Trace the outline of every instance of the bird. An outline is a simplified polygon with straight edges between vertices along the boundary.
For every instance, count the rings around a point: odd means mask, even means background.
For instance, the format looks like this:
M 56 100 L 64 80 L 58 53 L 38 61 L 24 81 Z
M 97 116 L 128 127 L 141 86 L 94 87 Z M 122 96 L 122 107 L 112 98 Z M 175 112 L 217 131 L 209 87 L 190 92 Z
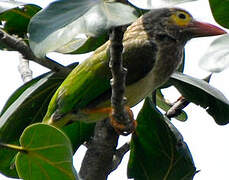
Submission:
M 125 97 L 127 98 L 126 107 L 133 107 L 155 90 L 165 83 L 169 78 L 173 72 L 177 70 L 182 61 L 185 44 L 192 38 L 219 35 L 227 33 L 217 26 L 195 20 L 190 13 L 185 10 L 178 8 L 161 8 L 151 10 L 140 17 L 127 28 L 123 37 L 123 64 L 127 71 Z M 62 83 L 53 96 L 49 104 L 46 114 L 43 119 L 43 122 L 57 127 L 62 127 L 71 122 L 78 121 L 82 121 L 88 123 L 97 122 L 109 117 L 111 110 L 111 91 L 110 80 L 112 77 L 109 67 L 109 60 L 110 56 L 109 52 L 110 40 L 95 50 L 94 54 L 88 58 L 74 69 L 72 71 Z M 117 123 L 112 123 L 113 127 L 117 129 L 118 127 Z

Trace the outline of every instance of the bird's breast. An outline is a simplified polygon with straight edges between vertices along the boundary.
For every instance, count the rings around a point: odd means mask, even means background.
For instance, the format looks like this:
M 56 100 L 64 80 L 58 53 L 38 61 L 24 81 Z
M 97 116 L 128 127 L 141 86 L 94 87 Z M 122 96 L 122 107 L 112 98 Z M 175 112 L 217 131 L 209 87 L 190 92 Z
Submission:
M 164 47 L 158 49 L 155 62 L 150 72 L 147 73 L 144 77 L 137 81 L 131 84 L 126 87 L 126 92 L 125 94 L 127 98 L 127 104 L 132 107 L 138 103 L 147 96 L 151 93 L 157 88 L 164 84 L 169 78 L 174 71 L 178 68 L 181 63 L 183 54 L 183 47 L 176 45 L 171 45 L 173 44 L 169 45 L 165 45 Z

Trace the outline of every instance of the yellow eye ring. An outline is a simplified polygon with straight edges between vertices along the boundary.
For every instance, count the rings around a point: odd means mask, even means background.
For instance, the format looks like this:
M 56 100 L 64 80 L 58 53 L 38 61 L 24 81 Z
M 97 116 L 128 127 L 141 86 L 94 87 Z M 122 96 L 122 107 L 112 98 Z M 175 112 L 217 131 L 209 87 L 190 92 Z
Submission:
M 183 11 L 176 11 L 176 12 L 172 14 L 171 18 L 172 22 L 179 26 L 187 26 L 190 22 L 192 20 L 192 16 L 187 13 Z

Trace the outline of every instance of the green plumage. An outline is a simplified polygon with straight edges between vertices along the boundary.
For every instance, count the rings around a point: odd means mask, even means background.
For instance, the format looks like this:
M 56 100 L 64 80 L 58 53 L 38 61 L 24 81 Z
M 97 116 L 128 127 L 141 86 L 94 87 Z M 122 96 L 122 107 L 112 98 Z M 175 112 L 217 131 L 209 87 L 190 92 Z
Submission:
M 184 16 L 179 17 L 179 13 L 185 15 L 190 24 L 194 22 L 190 14 L 183 10 L 174 8 L 170 9 L 165 8 L 151 11 L 139 18 L 138 20 L 128 27 L 124 35 L 123 42 L 124 49 L 123 54 L 123 59 L 124 65 L 128 70 L 126 84 L 126 90 L 125 95 L 127 98 L 127 105 L 131 107 L 138 103 L 154 90 L 167 81 L 170 75 L 177 69 L 181 62 L 185 43 L 191 38 L 200 36 L 192 32 L 193 30 L 186 25 L 179 25 L 180 21 L 185 21 Z M 108 116 L 108 114 L 100 113 L 85 113 L 86 109 L 105 108 L 110 106 L 111 87 L 110 86 L 111 73 L 109 67 L 109 41 L 97 49 L 94 54 L 73 70 L 58 89 L 52 99 L 49 105 L 48 110 L 44 118 L 43 122 L 57 126 L 62 126 L 71 121 L 81 120 L 87 122 L 102 120 Z M 205 35 L 202 32 L 202 36 L 208 36 L 207 32 Z M 178 22 L 175 21 L 178 17 Z

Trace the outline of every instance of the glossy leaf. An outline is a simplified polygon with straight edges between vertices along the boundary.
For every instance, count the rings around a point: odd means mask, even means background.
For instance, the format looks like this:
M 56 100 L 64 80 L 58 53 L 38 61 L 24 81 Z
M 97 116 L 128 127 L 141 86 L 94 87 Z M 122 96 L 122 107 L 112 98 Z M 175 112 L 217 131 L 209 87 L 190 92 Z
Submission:
M 135 10 L 131 7 L 120 3 L 100 0 L 60 0 L 52 3 L 46 8 L 41 11 L 36 15 L 32 19 L 29 26 L 30 41 L 30 45 L 36 56 L 45 56 L 46 53 L 52 51 L 56 51 L 64 53 L 69 53 L 74 51 L 80 47 L 86 42 L 88 37 L 101 35 L 103 33 L 111 27 L 116 26 L 127 24 L 133 21 L 137 18 L 135 14 Z
M 140 0 L 142 1 L 138 0 L 128 0 L 130 3 L 139 8 L 144 9 L 162 8 L 164 7 L 173 6 L 177 4 L 193 1 L 197 1 L 195 0 Z
M 200 67 L 208 71 L 213 72 L 220 72 L 227 68 L 229 65 L 229 35 L 224 35 L 218 38 L 213 41 L 205 54 L 201 58 L 199 62 Z
M 137 118 L 138 125 L 136 131 L 132 136 L 131 143 L 131 148 L 130 157 L 128 165 L 128 178 L 134 178 L 134 180 L 146 180 L 173 179 L 180 179 L 191 180 L 195 174 L 196 170 L 188 147 L 184 141 L 182 136 L 169 120 L 158 111 L 150 100 L 151 99 L 147 98 Z
M 28 82 L 24 84 L 15 91 L 10 97 L 5 104 L 2 110 L 1 109 L 0 117 L 2 116 L 4 112 L 8 109 L 11 104 L 18 99 L 23 92 L 31 86 L 38 82 L 41 79 L 46 76 L 47 76 L 47 73 L 44 74 L 35 78 Z
M 63 77 L 59 77 L 53 73 L 49 73 L 35 79 L 19 88 L 11 97 L 3 109 L 3 113 L 0 118 L 0 140 L 6 143 L 13 141 L 16 141 L 19 137 L 24 129 L 26 127 L 30 124 L 37 122 L 40 122 L 45 114 L 47 107 L 52 96 L 55 91 L 60 84 L 64 79 Z M 28 84 L 31 85 L 32 86 L 28 86 Z
M 37 122 L 41 122 L 46 111 L 50 100 L 55 91 L 65 78 L 57 74 L 51 73 L 47 73 L 32 80 L 25 84 L 16 91 L 9 99 L 3 109 L 1 113 L 0 122 L 0 137 L 1 141 L 6 143 L 17 144 L 20 136 L 25 127 L 33 123 Z M 93 134 L 94 130 L 94 124 L 85 124 L 81 122 L 75 122 L 63 128 L 63 130 L 71 140 L 74 153 L 78 148 L 79 146 L 89 139 L 90 139 Z M 0 149 L 0 156 L 3 158 L 0 158 L 0 172 L 10 177 L 17 177 L 17 174 L 13 165 L 16 152 L 12 152 L 11 150 L 5 149 Z
M 71 52 L 71 54 L 80 54 L 87 53 L 93 51 L 105 43 L 109 38 L 108 39 L 108 34 L 106 33 L 103 34 L 97 37 L 89 37 L 84 44 L 75 51 Z
M 59 79 L 52 79 L 51 77 L 55 77 L 53 73 L 47 73 L 34 79 L 25 84 L 17 90 L 13 94 L 9 99 L 3 109 L 1 113 L 0 122 L 0 138 L 1 142 L 15 144 L 19 144 L 19 138 L 25 127 L 33 123 L 42 121 L 42 119 L 45 113 L 50 100 L 55 90 L 60 84 L 64 79 L 57 80 Z M 6 149 L 0 149 L 0 156 L 3 158 L 0 158 L 0 172 L 10 177 L 17 177 L 16 170 L 14 164 L 16 152 Z
M 89 139 L 93 137 L 94 131 L 95 123 L 88 123 L 80 122 L 77 122 L 70 124 L 67 126 L 63 127 L 63 129 L 62 129 L 66 134 L 68 136 L 72 143 L 73 152 L 77 152 L 76 151 L 79 147 L 81 145 L 85 142 L 89 140 Z
M 13 9 L 8 10 L 0 14 L 0 20 L 1 22 L 4 21 L 3 28 L 7 33 L 11 34 L 15 34 L 21 37 L 23 37 L 25 36 L 27 32 L 27 29 L 30 19 L 42 8 L 36 5 L 24 5 Z M 0 5 L 1 7 L 1 3 L 0 1 Z
M 73 162 L 72 158 L 73 154 L 70 140 L 68 138 L 63 132 L 56 128 L 45 124 L 37 123 L 39 124 L 34 124 L 26 128 L 22 135 L 20 139 L 20 143 L 23 148 L 27 152 L 18 152 L 16 159 L 16 168 L 20 178 L 27 179 L 34 179 L 39 180 L 50 179 L 73 180 L 77 180 L 78 178 L 77 174 L 73 166 Z
M 156 105 L 166 112 L 172 107 L 172 104 L 167 102 L 167 101 L 164 97 L 161 91 L 159 90 L 157 90 L 156 93 Z M 188 118 L 186 113 L 184 113 L 186 112 L 182 110 L 180 115 L 176 116 L 175 118 L 180 121 L 184 121 L 183 122 L 187 120 L 187 118 Z
M 229 14 L 228 16 L 229 8 L 229 1 L 227 0 L 209 0 L 210 5 L 213 16 L 217 23 L 218 23 L 222 26 L 228 28 L 229 28 Z
M 177 72 L 173 74 L 170 80 L 185 98 L 189 101 L 201 106 L 206 109 L 207 112 L 213 117 L 217 124 L 222 125 L 229 123 L 229 102 L 223 94 L 217 89 L 207 83 L 206 81 L 202 80 L 186 75 Z
M 13 178 L 19 178 L 15 167 L 15 157 L 17 153 L 16 151 L 13 151 L 7 148 L 0 147 L 0 173 L 5 175 L 5 176 Z M 11 142 L 11 144 L 19 145 L 19 144 L 18 140 L 17 142 Z

